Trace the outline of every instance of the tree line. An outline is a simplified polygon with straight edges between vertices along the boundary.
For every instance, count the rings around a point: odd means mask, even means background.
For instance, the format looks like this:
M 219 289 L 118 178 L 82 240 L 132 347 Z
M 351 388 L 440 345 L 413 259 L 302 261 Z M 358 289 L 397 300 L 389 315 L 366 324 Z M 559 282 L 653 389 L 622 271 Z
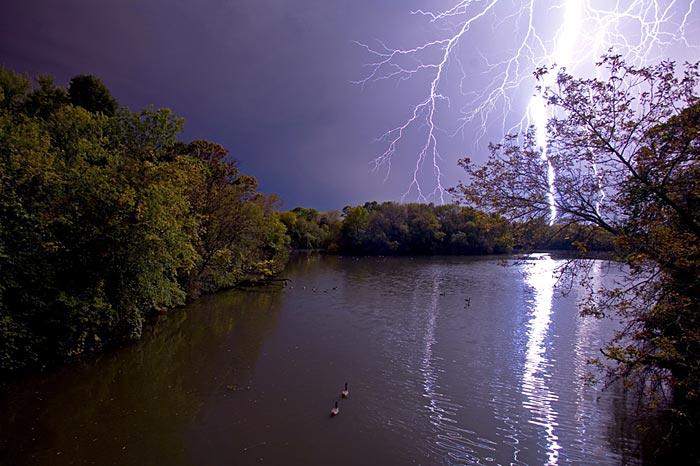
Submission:
M 504 216 L 454 204 L 444 205 L 387 202 L 379 203 L 373 201 L 357 206 L 347 206 L 341 211 L 320 212 L 314 209 L 299 207 L 280 214 L 280 220 L 286 227 L 292 247 L 296 249 L 319 249 L 330 253 L 356 255 L 428 255 L 432 254 L 463 255 L 507 254 L 515 251 L 550 250 L 585 252 L 610 252 L 614 246 L 610 236 L 603 230 L 594 226 L 550 224 L 543 221 L 520 222 L 507 220 Z
M 121 107 L 101 81 L 93 76 L 75 76 L 66 89 L 56 85 L 50 76 L 40 76 L 35 85 L 25 76 L 0 68 L 0 301 L 0 374 L 61 361 L 139 338 L 147 319 L 198 296 L 247 281 L 262 280 L 280 271 L 286 261 L 289 239 L 275 212 L 277 198 L 258 192 L 255 178 L 241 174 L 225 148 L 207 141 L 178 142 L 183 120 L 167 109 L 147 109 L 136 112 Z

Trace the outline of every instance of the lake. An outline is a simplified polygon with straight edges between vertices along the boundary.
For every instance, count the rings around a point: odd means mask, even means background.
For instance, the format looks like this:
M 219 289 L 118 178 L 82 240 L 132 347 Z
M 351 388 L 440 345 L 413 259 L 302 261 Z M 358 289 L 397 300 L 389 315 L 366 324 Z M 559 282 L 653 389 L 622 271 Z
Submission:
M 284 276 L 290 279 L 287 286 L 274 285 L 226 292 L 204 298 L 168 315 L 139 343 L 78 364 L 38 374 L 0 388 L 0 464 L 7 465 L 210 465 L 283 464 L 287 465 L 434 464 L 635 464 L 635 443 L 626 394 L 619 385 L 606 390 L 584 384 L 582 379 L 590 369 L 587 362 L 612 334 L 614 323 L 579 316 L 577 305 L 584 292 L 575 287 L 565 295 L 554 290 L 553 270 L 562 262 L 541 253 L 505 267 L 500 259 L 455 257 L 356 258 L 312 255 L 292 259 Z M 606 284 L 620 271 L 604 262 L 594 263 L 595 280 Z M 328 416 L 346 381 L 350 397 L 339 401 L 340 415 Z

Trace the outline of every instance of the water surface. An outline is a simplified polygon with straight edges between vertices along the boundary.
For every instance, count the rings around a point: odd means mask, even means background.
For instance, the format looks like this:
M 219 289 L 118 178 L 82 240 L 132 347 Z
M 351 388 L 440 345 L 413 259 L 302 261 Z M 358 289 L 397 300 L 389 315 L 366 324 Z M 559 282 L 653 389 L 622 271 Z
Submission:
M 574 288 L 566 297 L 554 291 L 553 271 L 559 262 L 544 254 L 505 268 L 497 259 L 447 258 L 354 258 L 310 256 L 293 260 L 286 273 L 290 284 L 227 292 L 205 298 L 173 313 L 140 343 L 84 363 L 34 376 L 0 389 L 0 464 L 198 465 L 247 464 L 323 465 L 390 464 L 634 464 L 634 441 L 624 424 L 626 404 L 622 389 L 602 390 L 582 384 L 588 361 L 611 334 L 611 322 L 580 318 L 576 305 L 583 293 Z M 327 416 L 346 380 L 350 390 L 349 399 L 340 401 L 341 414 L 333 420 Z M 614 279 L 614 272 L 599 262 L 595 278 L 602 283 Z

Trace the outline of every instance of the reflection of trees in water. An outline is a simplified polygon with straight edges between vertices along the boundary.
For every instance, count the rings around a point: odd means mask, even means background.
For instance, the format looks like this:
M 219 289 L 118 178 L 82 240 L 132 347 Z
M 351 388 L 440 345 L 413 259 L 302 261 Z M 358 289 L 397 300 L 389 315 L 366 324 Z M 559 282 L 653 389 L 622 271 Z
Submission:
M 659 460 L 656 451 L 660 444 L 659 440 L 668 432 L 670 427 L 659 413 L 643 412 L 642 395 L 639 387 L 627 386 L 621 381 L 617 380 L 608 385 L 599 399 L 600 405 L 596 406 L 581 402 L 577 408 L 577 418 L 586 420 L 589 428 L 602 427 L 605 439 L 611 451 L 617 455 L 620 464 L 685 464 L 683 458 Z M 616 324 L 611 320 L 606 321 L 586 316 L 580 316 L 576 333 L 575 354 L 576 374 L 582 381 L 593 368 L 588 362 L 589 358 L 598 356 L 597 349 L 603 347 Z M 625 270 L 621 264 L 593 261 L 589 270 L 590 281 L 587 286 L 579 289 L 580 302 L 587 300 L 589 291 L 599 292 L 604 289 L 606 282 L 617 280 L 624 276 Z M 576 390 L 579 400 L 583 400 L 587 387 L 578 383 Z M 606 423 L 599 425 L 604 420 L 597 415 L 607 409 L 611 411 Z M 579 429 L 580 438 L 586 438 L 584 431 Z M 602 323 L 614 326 L 605 330 Z
M 292 275 L 302 275 L 308 272 L 312 269 L 317 268 L 320 263 L 322 256 L 321 254 L 310 252 L 302 252 L 295 252 L 291 254 L 287 265 L 284 271 L 284 275 L 288 277 Z
M 573 388 L 575 395 L 575 415 L 577 435 L 585 450 L 592 450 L 596 448 L 596 442 L 600 442 L 598 432 L 601 428 L 601 423 L 605 421 L 605 415 L 600 411 L 600 407 L 590 400 L 596 396 L 595 388 L 585 382 L 590 379 L 592 367 L 589 361 L 598 355 L 598 348 L 602 347 L 603 341 L 600 337 L 602 321 L 588 316 L 583 316 L 579 314 L 575 318 L 576 323 L 575 332 L 573 361 L 575 378 Z M 589 269 L 590 289 L 597 290 L 603 286 L 603 273 L 601 261 L 591 261 L 584 266 Z M 578 286 L 575 289 L 578 305 L 586 300 L 589 295 L 588 287 Z
M 607 441 L 611 449 L 620 455 L 622 464 L 667 465 L 683 465 L 690 464 L 687 459 L 697 457 L 700 446 L 697 438 L 680 438 L 677 445 L 668 445 L 668 437 L 674 432 L 684 427 L 677 425 L 678 418 L 666 410 L 667 406 L 660 406 L 654 411 L 649 411 L 647 405 L 643 404 L 643 395 L 639 388 L 627 386 L 621 381 L 616 381 L 608 389 L 612 394 L 612 407 L 613 415 L 607 431 Z M 688 451 L 688 447 L 695 448 L 695 452 Z
M 493 257 L 487 256 L 372 256 L 365 257 L 344 256 L 332 256 L 324 259 L 324 266 L 343 274 L 350 281 L 354 284 L 361 285 L 368 283 L 386 284 L 391 283 L 391 287 L 382 287 L 384 292 L 393 292 L 395 286 L 402 286 L 412 292 L 416 278 L 416 271 L 426 267 L 430 268 L 437 267 L 463 266 L 467 262 L 473 263 L 493 261 Z
M 210 296 L 173 313 L 139 344 L 106 355 L 77 367 L 68 367 L 49 374 L 36 376 L 7 388 L 7 396 L 2 396 L 3 417 L 0 422 L 3 439 L 0 444 L 0 464 L 70 464 L 75 461 L 126 464 L 188 464 L 184 434 L 209 394 L 225 391 L 227 385 L 244 387 L 249 383 L 253 367 L 267 332 L 275 325 L 281 296 L 279 287 L 248 291 L 236 291 Z
M 611 402 L 612 415 L 607 427 L 607 441 L 612 451 L 620 455 L 620 464 L 639 464 L 640 446 L 634 439 L 639 439 L 643 425 L 642 419 L 636 415 L 635 403 L 633 400 L 634 396 L 630 396 L 629 388 L 626 388 L 622 382 L 618 381 L 607 388 Z

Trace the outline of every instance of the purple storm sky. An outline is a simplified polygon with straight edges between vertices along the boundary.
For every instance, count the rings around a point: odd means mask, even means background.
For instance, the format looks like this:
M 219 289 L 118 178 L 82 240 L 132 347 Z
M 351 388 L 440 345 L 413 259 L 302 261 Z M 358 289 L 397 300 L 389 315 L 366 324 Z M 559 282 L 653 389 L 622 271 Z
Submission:
M 187 120 L 182 140 L 202 138 L 221 143 L 239 160 L 243 171 L 258 177 L 262 190 L 280 194 L 285 209 L 301 205 L 325 209 L 336 209 L 370 200 L 397 200 L 405 190 L 415 161 L 415 147 L 421 143 L 421 134 L 408 134 L 385 182 L 385 171 L 372 172 L 371 161 L 385 150 L 385 145 L 374 140 L 409 117 L 413 105 L 423 98 L 431 76 L 422 73 L 407 81 L 386 80 L 360 87 L 350 82 L 362 78 L 371 57 L 353 40 L 369 43 L 378 38 L 396 47 L 412 47 L 443 34 L 423 17 L 409 15 L 410 10 L 429 7 L 439 9 L 450 5 L 444 1 L 308 0 L 122 0 L 109 2 L 81 0 L 6 0 L 0 16 L 0 65 L 31 74 L 52 73 L 61 85 L 77 74 L 94 74 L 102 78 L 120 102 L 135 111 L 146 106 L 169 107 Z M 459 49 L 463 68 L 478 70 L 486 56 L 506 55 L 513 46 L 513 27 L 496 30 L 492 21 L 476 27 Z M 443 185 L 454 186 L 462 175 L 455 161 L 466 154 L 482 160 L 486 154 L 486 143 L 503 135 L 490 127 L 481 148 L 475 148 L 470 128 L 441 144 Z M 512 102 L 515 109 L 523 109 L 532 92 L 529 88 Z M 673 59 L 696 60 L 700 54 L 682 50 Z M 698 18 L 692 17 L 687 34 L 698 39 Z M 487 77 L 476 71 L 468 81 L 478 87 Z

